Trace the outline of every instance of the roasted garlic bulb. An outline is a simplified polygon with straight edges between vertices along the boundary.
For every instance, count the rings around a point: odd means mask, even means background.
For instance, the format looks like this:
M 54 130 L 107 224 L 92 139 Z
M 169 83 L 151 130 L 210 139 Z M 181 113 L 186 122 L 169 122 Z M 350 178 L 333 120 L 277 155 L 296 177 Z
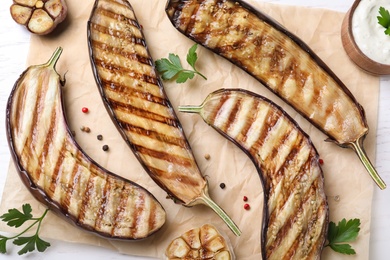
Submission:
M 169 245 L 165 253 L 166 259 L 171 260 L 186 259 L 190 260 L 191 259 L 202 260 L 200 259 L 219 260 L 229 260 L 234 259 L 234 255 L 230 249 L 228 243 L 215 227 L 209 224 L 206 224 L 201 227 L 192 229 L 186 232 L 179 237 L 175 238 Z
M 14 0 L 10 8 L 11 15 L 14 20 L 19 24 L 23 25 L 31 32 L 35 34 L 42 35 L 48 34 L 54 30 L 58 24 L 62 22 L 66 18 L 67 12 L 67 6 L 65 0 Z

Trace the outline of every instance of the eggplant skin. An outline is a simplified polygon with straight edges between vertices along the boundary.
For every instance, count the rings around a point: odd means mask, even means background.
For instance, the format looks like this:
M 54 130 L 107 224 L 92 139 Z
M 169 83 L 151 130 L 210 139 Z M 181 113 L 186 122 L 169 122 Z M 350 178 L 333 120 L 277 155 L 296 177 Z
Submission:
M 88 41 L 90 53 L 91 64 L 98 88 L 108 112 L 118 130 L 150 177 L 177 202 L 189 206 L 207 189 L 207 182 L 202 175 L 198 167 L 181 125 L 163 88 L 161 81 L 157 73 L 144 36 L 133 9 L 128 1 L 120 0 L 96 0 L 88 24 Z
M 169 0 L 166 7 L 166 12 L 173 25 L 182 33 L 196 42 L 227 59 L 250 74 L 294 108 L 314 125 L 328 136 L 330 140 L 343 147 L 347 147 L 352 143 L 365 136 L 369 132 L 363 109 L 343 83 L 325 63 L 301 40 L 272 19 L 243 1 L 219 0 Z
M 326 240 L 329 210 L 324 189 L 324 177 L 319 162 L 319 156 L 309 137 L 297 124 L 292 118 L 273 102 L 255 93 L 239 89 L 220 89 L 210 94 L 196 112 L 200 114 L 204 121 L 225 137 L 234 143 L 246 153 L 256 166 L 264 191 L 263 227 L 261 241 L 262 255 L 263 259 L 320 259 L 321 253 Z M 187 111 L 184 105 L 179 110 L 185 112 L 192 112 L 190 106 Z
M 77 227 L 105 238 L 123 240 L 134 240 L 145 239 L 160 230 L 166 219 L 166 213 L 162 206 L 152 194 L 137 184 L 112 173 L 103 168 L 86 155 L 75 141 L 68 127 L 63 107 L 62 82 L 54 68 L 46 64 L 30 67 L 22 74 L 15 84 L 8 100 L 6 112 L 6 127 L 9 146 L 13 160 L 22 181 L 34 197 L 58 215 Z

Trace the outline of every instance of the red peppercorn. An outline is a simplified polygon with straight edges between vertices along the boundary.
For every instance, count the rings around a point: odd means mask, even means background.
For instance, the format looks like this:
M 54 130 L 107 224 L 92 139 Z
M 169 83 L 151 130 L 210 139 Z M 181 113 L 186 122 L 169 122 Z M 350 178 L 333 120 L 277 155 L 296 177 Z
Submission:
M 246 201 L 244 202 L 248 201 L 248 197 L 246 196 L 244 196 L 243 199 L 243 201 Z
M 250 209 L 250 205 L 249 204 L 245 204 L 244 207 L 245 210 L 249 210 Z
M 319 162 L 321 165 L 325 163 L 324 162 L 323 159 L 319 159 Z
M 83 107 L 82 110 L 83 113 L 88 113 L 89 109 L 87 107 Z

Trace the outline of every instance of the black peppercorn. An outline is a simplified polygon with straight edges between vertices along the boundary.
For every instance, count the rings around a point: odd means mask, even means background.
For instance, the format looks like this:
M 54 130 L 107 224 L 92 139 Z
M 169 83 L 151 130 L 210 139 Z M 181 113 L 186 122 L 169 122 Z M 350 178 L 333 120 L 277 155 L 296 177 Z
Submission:
M 107 145 L 103 145 L 102 149 L 104 150 L 102 151 L 108 151 L 109 150 L 109 146 Z

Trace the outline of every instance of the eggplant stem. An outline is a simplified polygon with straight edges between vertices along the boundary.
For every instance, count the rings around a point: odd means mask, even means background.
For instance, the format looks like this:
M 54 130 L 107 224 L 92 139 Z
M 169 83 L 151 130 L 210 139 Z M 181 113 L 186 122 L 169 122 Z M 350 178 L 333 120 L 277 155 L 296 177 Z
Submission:
M 200 197 L 196 198 L 191 204 L 201 203 L 206 205 L 212 209 L 227 225 L 236 236 L 240 236 L 241 235 L 241 231 L 238 227 L 222 208 L 211 199 L 208 194 L 207 191 L 203 191 Z M 181 112 L 192 113 L 196 113 L 200 114 L 203 107 L 203 105 L 199 106 L 179 106 L 178 109 Z
M 372 178 L 381 190 L 382 190 L 386 189 L 386 185 L 384 181 L 383 181 L 373 165 L 370 161 L 366 153 L 363 144 L 364 137 L 360 137 L 356 142 L 352 142 L 351 144 L 353 149 L 356 153 L 368 172 Z
M 203 192 L 201 196 L 194 200 L 206 205 L 212 209 L 226 224 L 236 236 L 240 236 L 241 232 L 237 225 L 234 222 L 222 208 L 217 204 L 204 192 Z
M 204 106 L 179 106 L 178 109 L 179 112 L 191 113 L 195 113 L 199 114 L 201 111 L 203 107 Z
M 62 47 L 57 47 L 56 49 L 49 60 L 44 64 L 41 66 L 48 67 L 55 69 L 56 64 L 59 59 L 61 55 L 63 50 Z

